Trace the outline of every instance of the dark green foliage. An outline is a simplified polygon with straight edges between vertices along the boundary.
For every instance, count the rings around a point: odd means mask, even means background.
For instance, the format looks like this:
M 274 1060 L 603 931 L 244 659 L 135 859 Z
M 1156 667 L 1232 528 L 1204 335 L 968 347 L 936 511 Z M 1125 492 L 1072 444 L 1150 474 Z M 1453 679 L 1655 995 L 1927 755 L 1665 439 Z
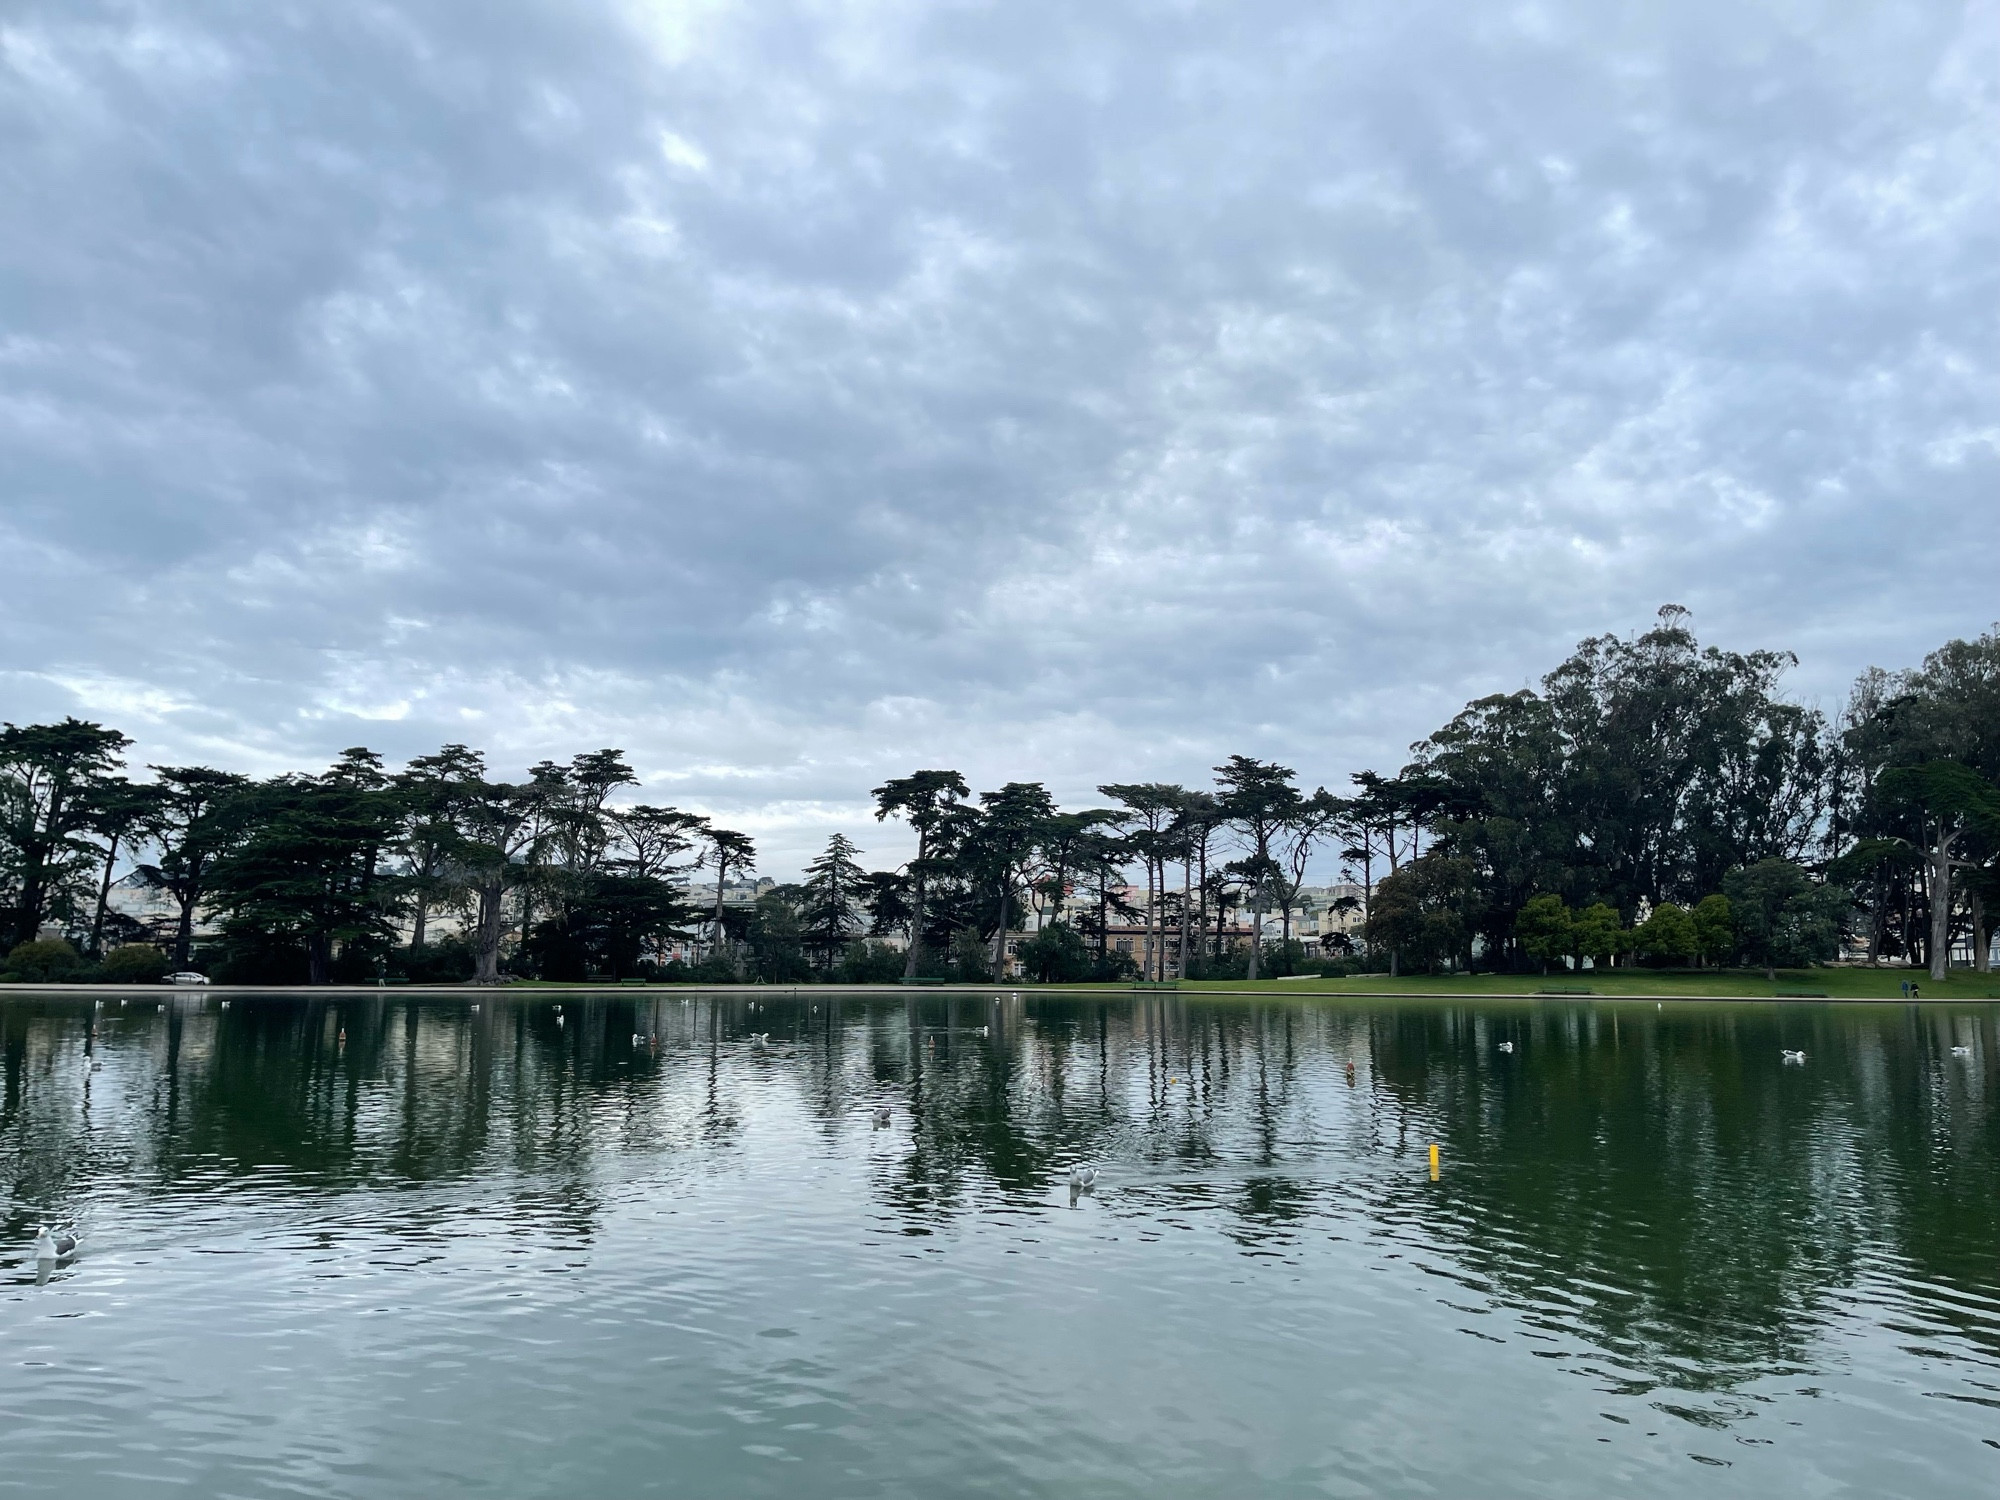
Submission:
M 101 813 L 103 794 L 122 763 L 122 753 L 131 742 L 126 736 L 93 723 L 67 718 L 53 725 L 0 726 L 0 894 L 8 904 L 0 919 L 0 941 L 12 944 L 35 941 L 45 920 L 74 920 L 88 900 L 102 855 L 90 836 Z
M 1814 883 L 1803 869 L 1787 860 L 1770 859 L 1728 874 L 1724 884 L 1742 953 L 1754 965 L 1763 967 L 1770 978 L 1777 967 L 1802 968 L 1833 959 L 1838 947 L 1840 919 L 1848 903 L 1846 892 Z
M 1378 884 L 1367 930 L 1371 947 L 1392 955 L 1392 968 L 1427 971 L 1470 965 L 1470 946 L 1481 895 L 1476 868 L 1471 861 L 1435 852 L 1425 855 Z
M 1654 909 L 1633 934 L 1633 948 L 1642 958 L 1661 965 L 1684 965 L 1695 956 L 1697 949 L 1695 925 L 1688 913 L 1675 903 L 1667 902 Z
M 847 946 L 833 975 L 837 982 L 847 984 L 891 984 L 901 981 L 905 966 L 905 954 L 887 943 L 854 941 Z
M 802 940 L 809 956 L 821 970 L 831 970 L 846 950 L 851 937 L 862 927 L 861 904 L 865 895 L 881 895 L 880 887 L 873 887 L 853 856 L 860 852 L 854 843 L 838 832 L 831 837 L 825 850 L 807 868 L 800 919 Z
M 1582 642 L 1574 656 L 1543 678 L 1542 689 L 1480 699 L 1418 747 L 1418 759 L 1402 778 L 1429 807 L 1410 814 L 1429 824 L 1440 847 L 1472 861 L 1479 871 L 1479 902 L 1471 917 L 1496 955 L 1515 942 L 1517 916 L 1535 893 L 1560 894 L 1574 910 L 1602 902 L 1627 919 L 1643 904 L 1689 904 L 1719 887 L 1724 873 L 1766 857 L 1799 858 L 1816 845 L 1827 800 L 1828 737 L 1821 716 L 1778 697 L 1778 680 L 1792 659 L 1783 652 L 1732 653 L 1700 646 L 1679 611 L 1669 606 L 1654 629 L 1630 640 L 1606 636 Z
M 395 949 L 386 956 L 386 975 L 416 984 L 457 984 L 471 979 L 475 971 L 477 958 L 471 944 L 461 936 L 452 936 L 442 939 L 432 939 L 419 948 L 408 946 Z
M 1083 937 L 1072 926 L 1059 922 L 1044 927 L 1020 944 L 1018 956 L 1028 977 L 1043 983 L 1074 983 L 1087 979 L 1095 968 L 1093 956 Z
M 91 977 L 97 981 L 116 984 L 142 984 L 160 982 L 169 971 L 167 955 L 151 944 L 133 943 L 110 950 L 98 964 Z
M 4 975 L 8 979 L 31 983 L 48 983 L 69 981 L 80 977 L 83 966 L 82 958 L 69 943 L 60 939 L 38 939 L 14 945 L 7 954 Z
M 289 948 L 302 952 L 309 983 L 331 982 L 337 955 L 368 962 L 387 951 L 393 939 L 394 886 L 379 870 L 380 855 L 395 831 L 395 807 L 375 756 L 353 750 L 323 776 L 287 776 L 262 784 L 250 795 L 251 831 L 215 865 L 212 890 L 235 965 L 289 967 L 271 950 Z

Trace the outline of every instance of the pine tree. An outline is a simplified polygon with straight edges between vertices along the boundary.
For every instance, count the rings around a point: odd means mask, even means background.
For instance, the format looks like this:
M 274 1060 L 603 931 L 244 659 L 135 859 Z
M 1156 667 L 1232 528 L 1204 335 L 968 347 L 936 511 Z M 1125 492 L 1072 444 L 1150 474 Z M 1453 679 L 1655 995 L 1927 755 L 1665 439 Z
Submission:
M 844 835 L 835 833 L 822 854 L 807 866 L 806 898 L 802 914 L 802 936 L 808 952 L 822 970 L 831 969 L 862 925 L 859 904 L 868 880 L 855 857 L 862 851 Z

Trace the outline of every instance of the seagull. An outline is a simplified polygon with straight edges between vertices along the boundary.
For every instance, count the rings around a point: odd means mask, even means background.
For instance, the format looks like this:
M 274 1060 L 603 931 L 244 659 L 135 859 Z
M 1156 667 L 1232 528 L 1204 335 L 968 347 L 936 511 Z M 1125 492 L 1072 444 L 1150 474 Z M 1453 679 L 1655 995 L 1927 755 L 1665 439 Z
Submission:
M 480 1003 L 474 1003 L 470 1005 L 470 1010 L 475 1013 L 479 1012 L 481 1009 Z
M 1497 1045 L 1500 1052 L 1511 1054 L 1515 1049 L 1514 1044 L 1510 1041 L 1503 1041 Z
M 1093 1189 L 1099 1171 L 1094 1166 L 1078 1164 L 1071 1167 L 1068 1174 L 1068 1184 L 1073 1192 Z
M 33 1254 L 36 1262 L 52 1262 L 74 1255 L 78 1242 L 74 1234 L 54 1234 L 44 1225 L 37 1230 Z
M 981 1025 L 977 1030 L 978 1035 L 984 1037 L 990 1035 L 990 1029 L 987 1025 Z
M 769 1045 L 769 1033 L 753 1033 L 751 1037 L 752 1047 L 757 1050 L 764 1050 Z
M 886 1106 L 877 1106 L 872 1113 L 873 1124 L 877 1128 L 887 1127 L 891 1122 L 891 1110 Z
M 1789 1049 L 1782 1049 L 1782 1062 L 1787 1065 L 1803 1065 L 1806 1060 L 1806 1054 L 1803 1050 Z
M 559 1012 L 555 1017 L 555 1022 L 559 1027 L 565 1025 L 565 1019 Z
M 1966 1057 L 1971 1055 L 1971 1048 L 1966 1045 L 1954 1045 L 1950 1050 L 1954 1056 Z
M 230 1008 L 231 1002 L 227 999 L 220 1000 L 220 1010 L 226 1010 Z

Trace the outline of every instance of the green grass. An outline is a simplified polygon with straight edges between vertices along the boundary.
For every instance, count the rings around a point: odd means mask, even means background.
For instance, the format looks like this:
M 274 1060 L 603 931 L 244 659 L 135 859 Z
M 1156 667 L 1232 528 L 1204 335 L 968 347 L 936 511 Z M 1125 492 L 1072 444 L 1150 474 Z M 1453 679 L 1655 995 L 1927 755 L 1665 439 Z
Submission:
M 1359 976 L 1342 979 L 1301 978 L 1247 982 L 1192 981 L 1182 985 L 1184 991 L 1205 992 L 1409 994 L 1533 994 L 1537 991 L 1588 990 L 1598 995 L 1628 995 L 1704 997 L 1790 997 L 1823 996 L 1833 999 L 1901 999 L 1899 984 L 1916 981 L 1925 1000 L 2000 999 L 2000 975 L 1954 970 L 1948 980 L 1935 984 L 1923 970 L 1842 968 L 1778 971 L 1775 983 L 1760 970 L 1669 970 L 1623 969 L 1540 975 L 1480 975 Z

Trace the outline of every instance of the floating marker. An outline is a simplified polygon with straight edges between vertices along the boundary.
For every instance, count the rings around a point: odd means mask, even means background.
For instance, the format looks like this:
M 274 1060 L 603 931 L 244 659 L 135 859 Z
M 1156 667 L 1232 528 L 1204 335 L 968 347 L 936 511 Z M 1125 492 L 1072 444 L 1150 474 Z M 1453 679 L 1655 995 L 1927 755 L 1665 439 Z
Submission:
M 1429 1170 L 1431 1180 L 1438 1181 L 1440 1173 L 1440 1152 L 1437 1143 L 1431 1143 L 1429 1147 Z

